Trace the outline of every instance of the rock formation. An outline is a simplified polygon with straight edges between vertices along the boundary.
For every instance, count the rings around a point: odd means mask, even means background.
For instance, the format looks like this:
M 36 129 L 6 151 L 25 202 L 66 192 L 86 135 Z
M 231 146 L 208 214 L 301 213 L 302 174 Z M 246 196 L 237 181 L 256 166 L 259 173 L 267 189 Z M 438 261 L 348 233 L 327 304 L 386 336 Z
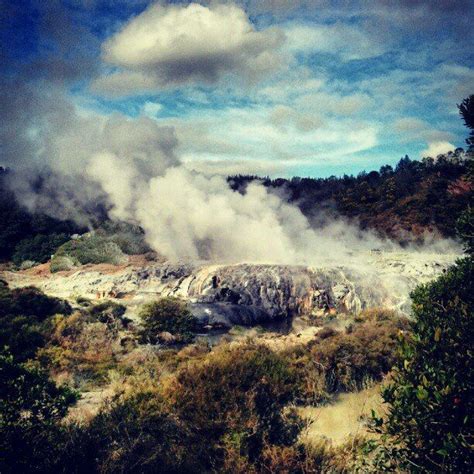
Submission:
M 236 325 L 253 325 L 273 321 L 279 321 L 298 315 L 322 315 L 337 312 L 356 313 L 365 308 L 383 306 L 409 313 L 409 292 L 419 283 L 431 279 L 452 263 L 457 255 L 443 255 L 416 253 L 383 253 L 373 252 L 358 261 L 365 264 L 330 267 L 317 267 L 264 264 L 250 264 L 220 265 L 180 263 L 155 263 L 140 267 L 128 266 L 112 271 L 105 271 L 95 267 L 83 268 L 74 272 L 61 272 L 36 279 L 26 272 L 5 272 L 4 276 L 12 286 L 23 286 L 33 284 L 49 294 L 69 298 L 80 295 L 96 299 L 107 298 L 118 298 L 127 305 L 132 316 L 135 308 L 145 301 L 164 296 L 175 296 L 188 300 L 192 311 L 204 326 L 221 327 Z

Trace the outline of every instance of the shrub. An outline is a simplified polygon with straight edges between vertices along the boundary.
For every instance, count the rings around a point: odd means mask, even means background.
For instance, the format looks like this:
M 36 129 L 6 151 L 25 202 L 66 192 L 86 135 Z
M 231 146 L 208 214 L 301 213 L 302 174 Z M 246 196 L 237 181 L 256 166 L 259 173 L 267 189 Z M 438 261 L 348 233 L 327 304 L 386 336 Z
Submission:
M 70 259 L 74 265 L 109 263 L 117 265 L 123 263 L 126 259 L 124 254 L 116 243 L 101 235 L 95 234 L 86 234 L 77 239 L 68 241 L 59 248 L 51 262 L 53 269 L 57 269 L 56 259 L 66 257 Z
M 1 352 L 0 357 L 0 471 L 3 473 L 54 472 L 52 465 L 58 453 L 58 441 L 60 430 L 59 422 L 67 412 L 68 407 L 76 401 L 77 395 L 69 389 L 57 387 L 54 383 L 50 381 L 44 372 L 16 363 L 11 355 Z
M 88 310 L 92 320 L 107 324 L 110 326 L 126 326 L 132 321 L 125 317 L 124 316 L 126 310 L 125 306 L 111 301 L 105 301 L 98 304 L 91 306 Z
M 67 271 L 72 269 L 76 266 L 74 262 L 70 257 L 66 256 L 57 256 L 55 255 L 52 259 L 50 263 L 50 272 L 53 273 L 60 271 Z
M 376 458 L 379 466 L 393 465 L 414 472 L 472 472 L 474 468 L 472 453 L 472 443 L 474 439 L 474 426 L 470 415 L 474 409 L 472 391 L 474 384 L 472 342 L 474 338 L 474 262 L 471 256 L 460 261 L 434 282 L 420 286 L 412 293 L 414 317 L 413 336 L 402 344 L 392 382 L 382 393 L 383 399 L 389 406 L 387 419 L 375 419 L 378 429 L 384 436 L 385 443 L 381 445 Z
M 408 329 L 408 320 L 401 318 L 377 321 L 368 321 L 361 323 L 357 323 L 343 331 L 336 331 L 330 328 L 323 328 L 311 343 L 291 348 L 283 352 L 283 356 L 291 363 L 298 375 L 299 384 L 298 397 L 301 402 L 320 403 L 328 400 L 332 394 L 343 391 L 350 391 L 362 389 L 368 381 L 381 380 L 390 370 L 396 360 L 396 349 L 399 339 Z M 370 312 L 371 317 L 378 318 L 374 316 L 380 312 Z
M 474 207 L 468 207 L 461 215 L 457 222 L 457 231 L 459 236 L 463 242 L 465 252 L 469 254 L 474 254 Z
M 15 315 L 36 316 L 41 322 L 48 317 L 58 313 L 63 314 L 70 314 L 71 310 L 69 303 L 58 298 L 48 296 L 35 287 L 27 287 L 10 290 L 5 283 L 0 288 L 0 318 L 6 315 Z
M 15 251 L 12 257 L 12 261 L 18 266 L 24 261 L 28 260 L 40 263 L 43 263 L 49 260 L 51 256 L 56 250 L 59 247 L 68 240 L 67 234 L 52 234 L 48 235 L 38 234 L 33 237 L 24 239 L 17 244 L 15 248 Z
M 59 317 L 55 322 L 55 326 L 51 336 L 49 344 L 38 352 L 38 357 L 43 364 L 58 372 L 72 373 L 73 379 L 77 384 L 91 380 L 102 382 L 106 379 L 108 372 L 116 363 L 116 356 L 122 351 L 118 335 L 118 330 L 116 326 L 96 321 L 87 314 L 79 311 L 68 317 Z
M 311 350 L 311 356 L 316 363 L 316 370 L 324 376 L 325 380 L 326 392 L 333 392 L 358 390 L 362 388 L 367 379 L 380 380 L 392 367 L 396 360 L 396 349 L 401 331 L 407 328 L 407 324 L 403 319 L 396 322 L 387 321 L 379 322 L 369 322 L 357 325 L 348 332 L 340 332 L 333 336 L 322 339 L 318 337 Z
M 104 223 L 101 228 L 97 230 L 97 233 L 106 237 L 111 241 L 117 244 L 124 253 L 128 255 L 145 254 L 151 250 L 145 240 L 145 234 L 143 230 L 140 226 L 131 224 L 126 222 L 109 221 Z
M 202 360 L 188 363 L 178 371 L 175 377 L 169 381 L 164 390 L 164 396 L 171 410 L 193 430 L 201 441 L 197 449 L 199 456 L 207 465 L 216 469 L 225 462 L 226 451 L 237 452 L 251 463 L 258 465 L 261 461 L 262 451 L 266 445 L 289 446 L 294 442 L 302 426 L 294 412 L 283 410 L 294 398 L 297 387 L 296 375 L 284 358 L 264 347 L 252 344 L 246 344 L 233 347 L 227 345 L 217 348 Z
M 124 400 L 115 399 L 99 413 L 88 427 L 82 431 L 82 436 L 75 441 L 76 458 L 83 462 L 85 457 L 91 465 L 85 472 L 96 471 L 104 474 L 137 472 L 147 474 L 161 472 L 170 473 L 195 473 L 204 472 L 200 461 L 193 451 L 195 436 L 176 416 L 164 410 L 160 399 L 154 394 L 142 393 Z
M 192 334 L 197 328 L 197 321 L 187 307 L 186 303 L 178 299 L 177 298 L 163 298 L 158 301 L 144 305 L 140 313 L 140 316 L 142 320 L 143 328 L 141 332 L 141 338 L 142 342 L 156 344 L 159 339 L 158 335 L 162 332 L 168 332 L 178 337 L 179 341 L 189 341 L 193 338 Z
M 0 287 L 0 348 L 8 346 L 10 351 L 18 361 L 24 361 L 34 357 L 38 348 L 44 346 L 51 331 L 50 318 L 57 313 L 68 314 L 71 310 L 69 304 L 65 301 L 47 296 L 34 287 L 30 287 L 10 290 L 4 282 Z

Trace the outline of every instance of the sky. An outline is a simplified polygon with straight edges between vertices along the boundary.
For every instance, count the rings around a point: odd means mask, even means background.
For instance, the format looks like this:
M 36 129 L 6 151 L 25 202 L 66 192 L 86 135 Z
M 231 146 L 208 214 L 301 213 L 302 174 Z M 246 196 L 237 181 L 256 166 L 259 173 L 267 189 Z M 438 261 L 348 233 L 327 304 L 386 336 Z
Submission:
M 111 118 L 125 117 L 145 134 L 163 134 L 156 139 L 161 150 L 171 148 L 187 168 L 207 174 L 252 174 L 276 176 L 322 176 L 349 174 L 395 164 L 406 153 L 413 159 L 435 155 L 463 145 L 467 134 L 455 106 L 474 91 L 474 2 L 461 0 L 347 1 L 301 0 L 217 1 L 193 3 L 138 0 L 0 0 L 0 164 L 15 167 L 35 166 L 47 155 L 51 161 L 61 162 L 62 170 L 79 167 L 97 128 Z

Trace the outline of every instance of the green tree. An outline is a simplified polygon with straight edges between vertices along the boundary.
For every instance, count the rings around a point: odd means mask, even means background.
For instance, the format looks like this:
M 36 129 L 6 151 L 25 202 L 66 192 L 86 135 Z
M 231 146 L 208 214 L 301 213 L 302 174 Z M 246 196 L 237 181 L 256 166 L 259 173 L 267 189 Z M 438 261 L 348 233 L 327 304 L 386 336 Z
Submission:
M 197 321 L 188 309 L 186 303 L 176 298 L 169 297 L 163 298 L 158 301 L 144 305 L 140 313 L 142 319 L 143 329 L 141 333 L 141 341 L 155 344 L 159 339 L 158 335 L 162 332 L 168 332 L 178 337 L 183 341 L 189 341 L 192 337 L 192 333 L 197 329 Z

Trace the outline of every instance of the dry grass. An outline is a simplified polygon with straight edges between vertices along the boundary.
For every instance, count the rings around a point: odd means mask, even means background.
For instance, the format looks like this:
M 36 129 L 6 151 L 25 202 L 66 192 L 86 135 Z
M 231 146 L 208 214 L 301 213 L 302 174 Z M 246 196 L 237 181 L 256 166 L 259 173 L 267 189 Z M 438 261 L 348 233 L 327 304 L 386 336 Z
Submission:
M 310 422 L 309 427 L 302 433 L 301 438 L 302 442 L 309 446 L 316 446 L 320 444 L 323 439 L 336 446 L 344 444 L 352 439 L 369 436 L 366 421 L 371 414 L 372 409 L 378 412 L 382 410 L 382 402 L 380 394 L 380 384 L 376 384 L 369 388 L 357 392 L 340 394 L 334 403 L 320 407 L 308 406 L 300 409 L 298 414 Z

